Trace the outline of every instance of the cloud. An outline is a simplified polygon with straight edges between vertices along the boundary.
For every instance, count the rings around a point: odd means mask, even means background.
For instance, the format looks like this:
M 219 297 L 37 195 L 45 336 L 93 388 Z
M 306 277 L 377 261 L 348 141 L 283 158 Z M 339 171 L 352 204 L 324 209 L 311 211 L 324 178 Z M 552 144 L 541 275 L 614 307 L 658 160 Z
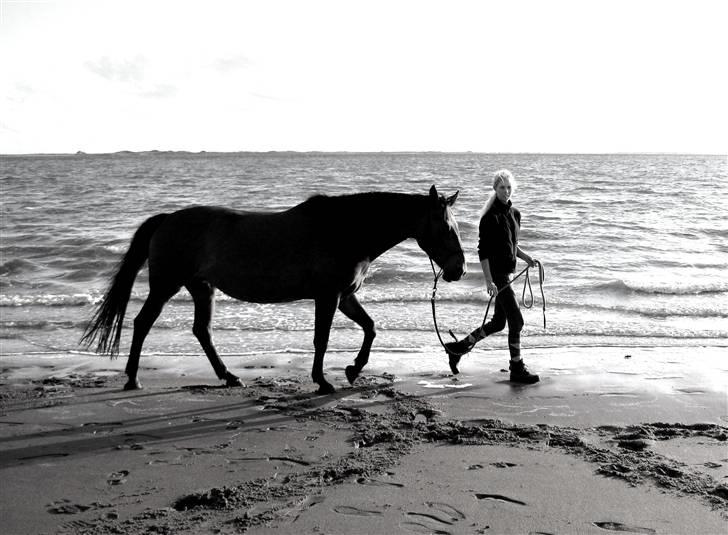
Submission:
M 131 60 L 115 60 L 107 56 L 103 56 L 94 60 L 85 61 L 84 65 L 89 71 L 110 81 L 125 82 L 138 82 L 143 80 L 146 60 L 143 56 L 137 56 Z
M 278 97 L 266 94 L 255 92 L 249 92 L 249 95 L 253 96 L 253 97 L 265 100 L 279 101 L 283 101 L 284 100 Z
M 159 84 L 147 90 L 140 91 L 138 94 L 143 97 L 154 98 L 166 98 L 174 96 L 177 92 L 177 87 L 173 85 L 169 84 Z
M 32 97 L 36 92 L 34 88 L 27 84 L 18 81 L 6 97 L 9 101 L 17 104 L 21 104 L 25 102 L 28 98 Z
M 217 71 L 224 73 L 245 69 L 251 65 L 251 61 L 245 55 L 235 55 L 216 59 L 212 64 Z
M 174 96 L 178 91 L 177 86 L 169 83 L 161 83 L 148 79 L 147 74 L 148 61 L 144 56 L 138 55 L 132 59 L 116 59 L 105 56 L 92 60 L 87 61 L 83 64 L 90 72 L 112 82 L 123 84 L 125 91 L 144 98 L 166 98 Z
M 0 130 L 10 132 L 15 134 L 20 133 L 20 131 L 10 126 L 3 122 L 0 122 Z

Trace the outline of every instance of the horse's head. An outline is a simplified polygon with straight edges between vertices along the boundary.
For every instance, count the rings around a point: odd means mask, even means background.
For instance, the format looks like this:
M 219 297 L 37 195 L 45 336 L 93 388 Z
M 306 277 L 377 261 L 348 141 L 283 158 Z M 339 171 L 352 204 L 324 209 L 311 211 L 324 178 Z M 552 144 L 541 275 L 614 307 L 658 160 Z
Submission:
M 464 254 L 460 238 L 458 225 L 454 218 L 450 208 L 455 202 L 458 194 L 457 192 L 449 198 L 439 195 L 434 185 L 430 188 L 428 203 L 428 212 L 419 229 L 416 237 L 418 244 L 443 270 L 443 279 L 449 282 L 458 280 L 464 275 L 466 270 Z

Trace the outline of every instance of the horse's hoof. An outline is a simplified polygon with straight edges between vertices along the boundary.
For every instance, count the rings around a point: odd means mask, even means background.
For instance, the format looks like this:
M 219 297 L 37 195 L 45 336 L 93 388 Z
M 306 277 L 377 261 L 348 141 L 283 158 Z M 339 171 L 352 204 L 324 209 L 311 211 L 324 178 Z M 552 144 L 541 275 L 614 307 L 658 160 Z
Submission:
M 123 390 L 127 391 L 136 390 L 142 389 L 142 386 L 140 382 L 136 379 L 132 380 L 131 379 L 124 385 Z
M 458 364 L 460 360 L 461 357 L 459 356 L 454 355 L 450 354 L 449 357 L 449 363 L 451 371 L 454 375 L 460 374 L 459 373 Z
M 243 387 L 245 386 L 243 382 L 236 376 L 232 375 L 230 375 L 226 377 L 226 386 L 229 387 Z
M 358 370 L 355 366 L 351 365 L 345 368 L 345 373 L 346 377 L 350 384 L 352 384 L 352 385 L 359 375 L 360 370 Z
M 327 395 L 335 393 L 335 388 L 330 384 L 326 382 L 319 385 L 319 390 L 318 388 L 317 394 L 322 395 Z

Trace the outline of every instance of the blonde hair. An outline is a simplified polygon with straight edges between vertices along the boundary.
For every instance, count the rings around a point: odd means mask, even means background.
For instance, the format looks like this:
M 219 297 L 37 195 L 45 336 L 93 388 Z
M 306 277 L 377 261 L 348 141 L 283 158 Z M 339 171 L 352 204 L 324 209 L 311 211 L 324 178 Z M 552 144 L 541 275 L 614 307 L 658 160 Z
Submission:
M 481 217 L 486 214 L 493 204 L 496 198 L 495 190 L 501 181 L 511 186 L 512 193 L 516 191 L 517 185 L 516 181 L 512 173 L 506 169 L 501 169 L 495 172 L 492 185 L 493 190 L 485 204 L 481 209 L 479 215 Z

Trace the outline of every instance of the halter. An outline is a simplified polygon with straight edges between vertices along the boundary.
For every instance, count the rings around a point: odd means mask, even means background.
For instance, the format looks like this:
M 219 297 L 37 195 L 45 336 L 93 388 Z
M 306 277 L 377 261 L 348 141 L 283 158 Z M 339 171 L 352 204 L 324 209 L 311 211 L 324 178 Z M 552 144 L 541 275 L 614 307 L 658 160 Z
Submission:
M 525 278 L 521 302 L 523 308 L 529 309 L 533 307 L 534 303 L 534 299 L 529 272 L 530 267 L 528 266 L 491 296 L 488 302 L 481 326 L 485 325 L 491 304 L 493 300 L 505 287 L 509 286 L 525 273 Z M 431 257 L 429 258 L 433 272 L 434 278 L 431 300 L 431 304 L 433 317 L 433 321 L 437 336 L 442 346 L 449 352 L 457 356 L 461 356 L 467 353 L 467 351 L 459 354 L 454 354 L 451 350 L 447 349 L 439 330 L 436 315 L 436 301 L 437 283 L 443 272 L 443 269 L 436 271 L 434 263 Z M 545 278 L 545 272 L 542 264 L 537 260 L 533 262 L 538 265 L 539 273 L 539 284 L 542 297 L 543 323 L 545 330 L 546 326 L 546 307 L 545 296 L 543 290 L 543 282 Z M 528 288 L 530 296 L 528 301 L 526 301 L 526 288 Z M 457 341 L 457 337 L 453 334 L 452 330 L 448 330 L 449 334 Z

